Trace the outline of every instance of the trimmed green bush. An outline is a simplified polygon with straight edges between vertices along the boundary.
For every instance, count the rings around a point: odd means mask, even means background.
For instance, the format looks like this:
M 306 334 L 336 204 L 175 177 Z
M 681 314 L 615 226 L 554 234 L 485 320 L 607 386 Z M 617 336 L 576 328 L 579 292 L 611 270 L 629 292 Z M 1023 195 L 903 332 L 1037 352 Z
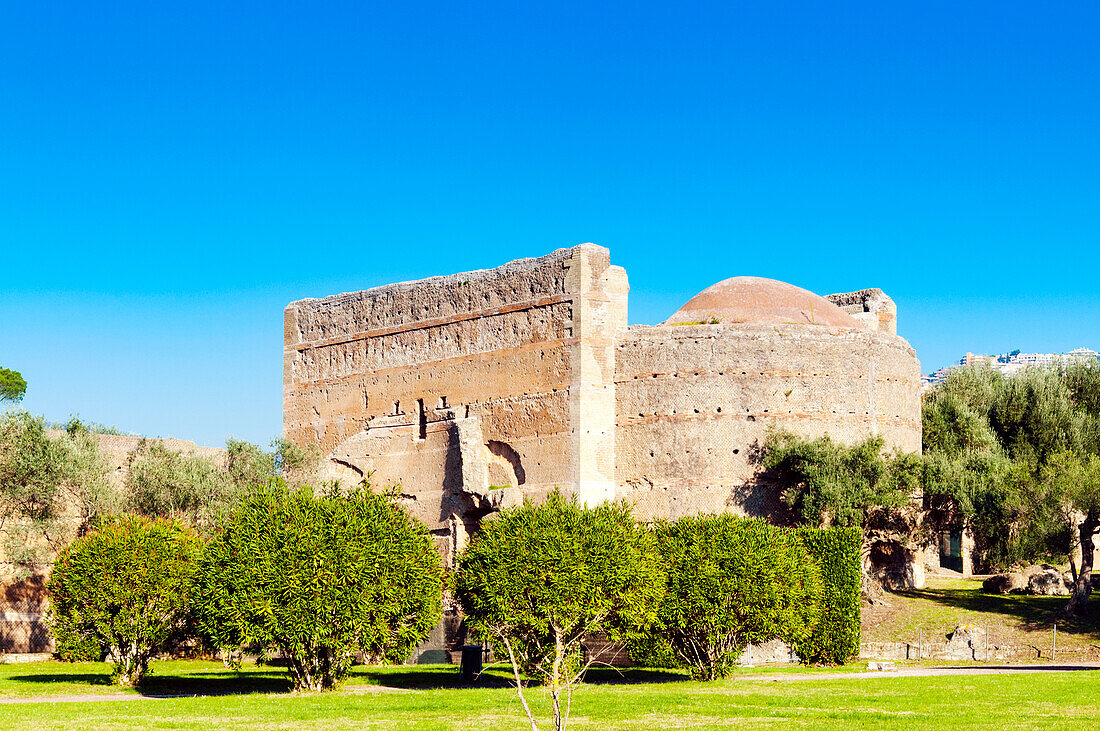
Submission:
M 721 514 L 692 516 L 656 525 L 658 548 L 667 577 L 666 591 L 658 610 L 658 621 L 652 637 L 635 643 L 635 652 L 663 665 L 675 657 L 676 664 L 690 668 L 693 679 L 712 680 L 727 676 L 748 644 L 758 644 L 777 638 L 793 644 L 803 643 L 817 619 L 819 586 L 816 564 L 811 561 L 802 542 L 793 533 L 760 520 Z
M 861 636 L 860 623 L 861 577 L 860 555 L 862 543 L 861 531 L 857 528 L 834 527 L 827 529 L 799 528 L 796 533 L 817 565 L 820 577 L 820 588 L 817 596 L 821 612 L 810 633 L 794 645 L 795 651 L 804 662 L 822 664 L 841 664 L 859 655 Z
M 131 516 L 114 519 L 66 547 L 57 558 L 48 586 L 51 601 L 54 634 L 60 651 L 83 658 L 94 642 L 113 664 L 118 684 L 130 687 L 140 682 L 153 655 L 188 631 L 190 624 L 190 594 L 203 541 L 175 522 Z
M 332 688 L 344 677 L 357 654 L 378 661 L 403 662 L 441 618 L 442 564 L 426 527 L 396 504 L 392 497 L 357 488 L 347 495 L 331 494 L 318 497 L 307 489 L 290 492 L 278 485 L 269 485 L 256 491 L 234 514 L 206 551 L 198 584 L 198 604 L 202 628 L 217 647 L 242 649 L 253 647 L 278 650 L 287 660 L 295 684 L 298 689 L 322 690 Z
M 64 630 L 55 626 L 53 629 L 55 650 L 53 654 L 56 659 L 67 662 L 98 662 L 104 659 L 104 654 L 97 639 L 92 637 L 81 637 L 73 636 Z
M 518 693 L 533 728 L 537 725 L 522 691 L 529 680 L 547 684 L 554 711 L 555 728 L 566 727 L 571 689 L 597 657 L 583 658 L 582 643 L 590 633 L 602 631 L 614 639 L 624 632 L 651 624 L 663 581 L 652 533 L 637 524 L 625 502 L 604 503 L 589 509 L 555 491 L 541 506 L 527 501 L 483 522 L 479 532 L 459 559 L 455 585 L 468 625 L 475 634 L 494 643 L 496 655 L 510 660 Z

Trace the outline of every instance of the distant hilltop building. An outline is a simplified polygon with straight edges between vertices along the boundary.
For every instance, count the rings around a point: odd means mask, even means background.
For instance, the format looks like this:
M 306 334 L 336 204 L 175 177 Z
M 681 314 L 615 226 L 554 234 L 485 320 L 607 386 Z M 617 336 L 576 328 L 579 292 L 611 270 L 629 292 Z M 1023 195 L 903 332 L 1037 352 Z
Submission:
M 953 368 L 980 365 L 987 366 L 1008 377 L 1013 376 L 1024 368 L 1035 366 L 1049 366 L 1079 362 L 1100 362 L 1100 353 L 1087 348 L 1078 348 L 1065 353 L 1023 353 L 1016 351 L 995 356 L 991 355 L 979 355 L 968 352 L 965 356 L 952 365 L 922 376 L 922 387 L 926 390 L 942 383 Z

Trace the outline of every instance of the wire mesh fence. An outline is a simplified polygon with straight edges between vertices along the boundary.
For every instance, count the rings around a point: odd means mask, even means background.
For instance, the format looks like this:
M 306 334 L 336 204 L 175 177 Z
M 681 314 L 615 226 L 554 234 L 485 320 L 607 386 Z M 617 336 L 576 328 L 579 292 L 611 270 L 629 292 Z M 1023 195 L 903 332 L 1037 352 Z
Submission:
M 6 612 L 0 615 L 0 654 L 48 653 L 53 651 L 54 647 L 53 639 L 47 623 L 41 615 L 35 615 Z
M 1009 662 L 1032 660 L 1060 662 L 1100 662 L 1100 644 L 1082 641 L 1078 632 L 1065 633 L 1055 624 L 1044 630 L 1022 633 L 1007 631 L 1001 628 L 976 624 L 964 624 L 946 628 L 927 627 L 912 630 L 910 640 L 867 642 L 861 644 L 860 658 L 877 660 Z

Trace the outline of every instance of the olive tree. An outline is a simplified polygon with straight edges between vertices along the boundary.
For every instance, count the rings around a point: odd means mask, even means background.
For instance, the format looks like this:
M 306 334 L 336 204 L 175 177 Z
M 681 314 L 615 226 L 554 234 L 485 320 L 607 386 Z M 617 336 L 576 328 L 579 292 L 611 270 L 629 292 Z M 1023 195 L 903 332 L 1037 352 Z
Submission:
M 48 584 L 54 632 L 60 646 L 94 642 L 113 664 L 116 681 L 123 686 L 133 686 L 141 681 L 154 654 L 187 631 L 190 625 L 191 589 L 202 548 L 201 540 L 176 522 L 132 516 L 107 521 L 103 526 L 78 539 L 60 552 Z
M 1092 574 L 1095 550 L 1095 536 L 1100 526 L 1100 457 L 1094 454 L 1081 455 L 1070 452 L 1059 452 L 1054 455 L 1042 469 L 1043 485 L 1047 488 L 1044 501 L 1056 506 L 1065 524 L 1075 525 L 1077 535 L 1073 537 L 1081 552 L 1080 566 L 1070 563 L 1073 580 L 1070 600 L 1060 613 L 1065 617 L 1084 616 L 1092 588 Z
M 410 516 L 388 495 L 378 495 L 363 487 L 344 494 L 332 492 L 317 497 L 310 489 L 288 490 L 276 482 L 255 490 L 234 513 L 206 549 L 198 582 L 197 599 L 201 630 L 219 647 L 242 649 L 250 647 L 276 650 L 286 658 L 297 689 L 330 690 L 342 679 L 358 654 L 379 661 L 403 662 L 441 617 L 442 564 L 425 525 Z
M 455 586 L 469 629 L 493 643 L 499 656 L 510 661 L 517 692 L 533 729 L 539 728 L 523 691 L 530 681 L 546 683 L 551 694 L 555 729 L 564 729 L 568 721 L 572 687 L 600 656 L 595 652 L 583 657 L 582 644 L 591 633 L 602 631 L 614 639 L 652 624 L 664 582 L 653 534 L 636 523 L 626 503 L 606 503 L 589 509 L 555 491 L 543 505 L 525 502 L 483 522 L 479 532 L 459 558 Z
M 170 450 L 162 442 L 142 439 L 128 457 L 128 467 L 124 489 L 127 509 L 139 514 L 177 519 L 196 526 L 207 527 L 212 524 L 219 511 L 233 505 L 238 494 L 227 472 L 212 460 L 203 456 Z
M 693 516 L 657 525 L 657 546 L 666 574 L 666 590 L 659 606 L 655 635 L 666 643 L 695 679 L 709 681 L 727 676 L 749 643 L 758 644 L 777 638 L 795 646 L 807 637 L 818 616 L 819 577 L 817 567 L 794 532 L 769 525 L 761 520 L 723 514 Z
M 22 575 L 40 571 L 49 566 L 62 546 L 95 525 L 99 518 L 117 511 L 119 501 L 107 478 L 109 467 L 94 438 L 79 420 L 72 419 L 61 434 L 50 434 L 43 419 L 21 411 L 11 411 L 0 415 L 0 530 L 4 535 L 3 549 L 8 561 L 16 566 L 16 573 Z

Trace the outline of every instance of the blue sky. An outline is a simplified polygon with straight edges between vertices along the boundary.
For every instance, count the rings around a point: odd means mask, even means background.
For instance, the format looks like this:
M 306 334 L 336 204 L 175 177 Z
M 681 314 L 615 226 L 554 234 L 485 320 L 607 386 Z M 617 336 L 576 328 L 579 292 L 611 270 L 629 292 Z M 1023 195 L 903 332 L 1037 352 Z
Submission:
M 72 413 L 130 430 L 220 444 L 228 434 L 265 443 L 281 430 L 281 316 L 293 299 L 490 266 L 590 240 L 606 246 L 630 274 L 630 322 L 655 324 L 713 281 L 745 273 L 782 279 L 821 293 L 879 286 L 898 302 L 900 329 L 929 371 L 969 351 L 1100 349 L 1100 43 L 1100 7 L 1095 3 L 691 3 L 196 3 L 5 3 L 0 16 L 0 366 L 21 370 L 30 385 L 24 407 L 60 421 Z

